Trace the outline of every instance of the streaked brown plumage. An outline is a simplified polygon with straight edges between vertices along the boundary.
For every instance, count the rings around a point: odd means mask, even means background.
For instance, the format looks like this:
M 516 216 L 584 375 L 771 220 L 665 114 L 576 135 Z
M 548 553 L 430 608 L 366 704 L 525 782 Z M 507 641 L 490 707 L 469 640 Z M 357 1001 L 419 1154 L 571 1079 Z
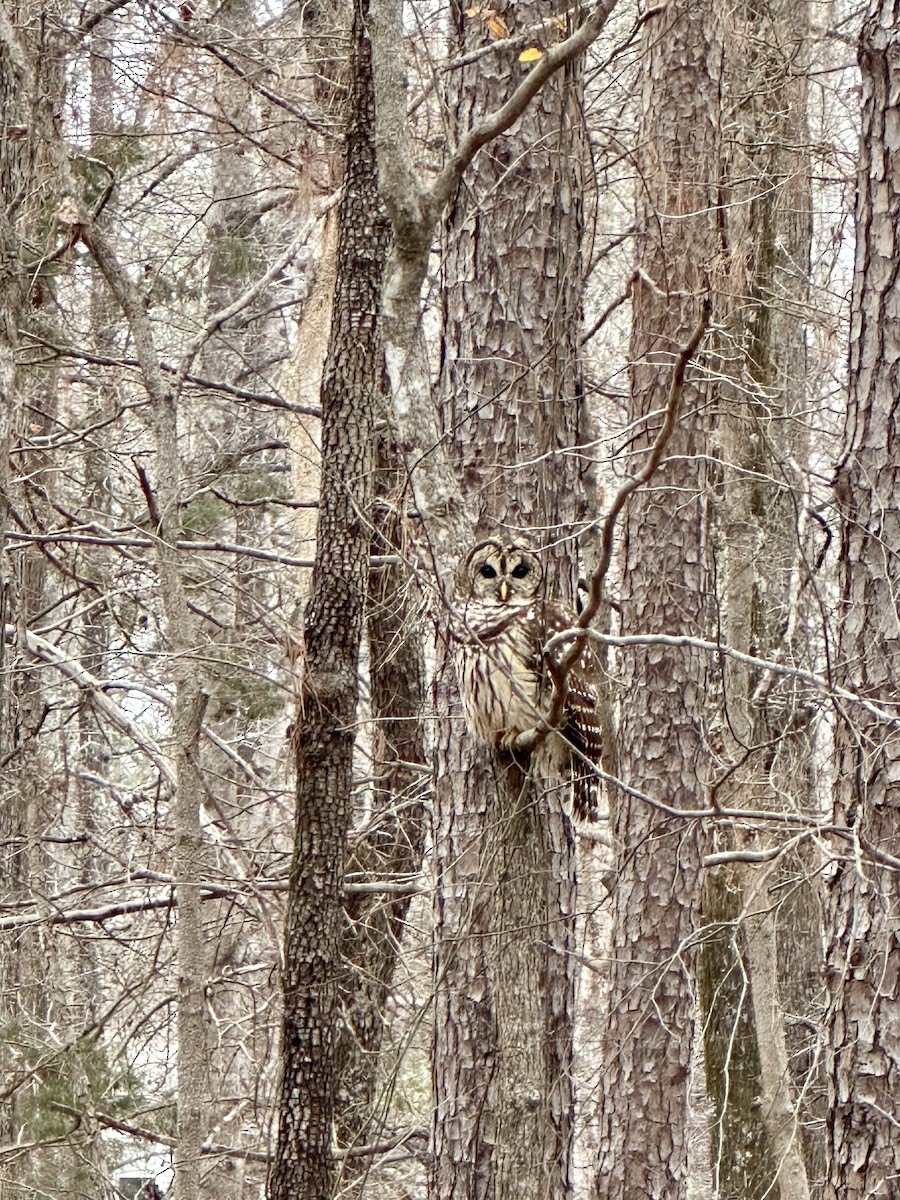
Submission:
M 548 712 L 552 691 L 543 647 L 553 634 L 574 627 L 576 617 L 562 606 L 543 599 L 543 573 L 539 557 L 526 547 L 490 540 L 477 544 L 466 558 L 460 574 L 460 590 L 462 622 L 455 653 L 462 702 L 468 729 L 476 739 L 510 752 L 520 734 L 535 727 Z M 595 819 L 598 779 L 579 756 L 599 765 L 603 748 L 603 725 L 600 707 L 599 666 L 588 642 L 569 671 L 564 725 L 544 743 L 559 769 L 569 769 L 574 780 L 574 813 L 581 820 Z

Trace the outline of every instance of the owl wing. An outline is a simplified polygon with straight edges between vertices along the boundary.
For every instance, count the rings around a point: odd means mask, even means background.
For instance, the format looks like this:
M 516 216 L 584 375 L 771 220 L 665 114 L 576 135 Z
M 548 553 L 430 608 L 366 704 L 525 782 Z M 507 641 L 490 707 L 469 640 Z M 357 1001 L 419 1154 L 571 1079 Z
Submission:
M 572 750 L 571 768 L 574 787 L 574 811 L 577 818 L 584 821 L 597 821 L 600 793 L 600 780 L 583 759 L 600 766 L 604 749 L 604 714 L 602 704 L 601 675 L 602 668 L 590 642 L 586 641 L 568 673 L 568 690 L 565 709 L 566 721 L 561 731 Z M 575 615 L 555 606 L 546 613 L 547 630 L 550 635 L 576 626 Z M 569 647 L 565 644 L 554 656 L 561 658 Z

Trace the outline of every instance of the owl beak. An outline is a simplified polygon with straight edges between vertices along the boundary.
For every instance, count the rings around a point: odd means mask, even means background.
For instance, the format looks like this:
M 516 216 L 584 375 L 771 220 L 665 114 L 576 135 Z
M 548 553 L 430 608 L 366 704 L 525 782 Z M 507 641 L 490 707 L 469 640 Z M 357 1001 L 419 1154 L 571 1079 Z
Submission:
M 499 585 L 499 594 L 501 601 L 505 603 L 508 599 L 509 595 L 509 584 L 507 580 L 503 579 Z

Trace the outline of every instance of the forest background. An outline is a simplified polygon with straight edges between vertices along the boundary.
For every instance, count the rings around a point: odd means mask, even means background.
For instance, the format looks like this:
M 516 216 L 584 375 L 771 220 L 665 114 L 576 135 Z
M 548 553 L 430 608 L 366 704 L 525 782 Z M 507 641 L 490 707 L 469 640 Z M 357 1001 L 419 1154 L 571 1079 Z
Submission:
M 71 1196 L 478 1198 L 748 1200 L 894 1196 L 900 1184 L 900 910 L 897 361 L 900 356 L 900 0 L 668 0 L 664 4 L 351 0 L 88 3 L 7 0 L 0 11 L 0 499 L 3 539 L 0 561 L 0 1199 Z M 601 820 L 574 823 L 566 783 L 541 767 L 538 730 L 514 755 L 474 744 L 462 721 L 451 647 L 466 645 L 459 558 L 484 535 L 534 546 L 574 625 L 559 645 L 596 647 L 607 735 Z M 547 697 L 558 712 L 566 690 L 565 660 Z

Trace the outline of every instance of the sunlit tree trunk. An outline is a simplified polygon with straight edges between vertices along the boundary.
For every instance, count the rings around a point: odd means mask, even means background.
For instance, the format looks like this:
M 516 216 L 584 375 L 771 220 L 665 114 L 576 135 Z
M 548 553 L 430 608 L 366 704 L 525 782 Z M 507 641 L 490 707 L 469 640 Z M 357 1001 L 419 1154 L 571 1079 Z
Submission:
M 829 1002 L 826 1037 L 829 1092 L 827 1197 L 840 1200 L 893 1195 L 900 1175 L 900 1029 L 897 1022 L 900 906 L 900 747 L 896 734 L 897 698 L 900 693 L 900 492 L 896 439 L 900 408 L 896 374 L 900 333 L 900 137 L 898 133 L 898 97 L 900 93 L 900 1 L 871 0 L 861 34 L 862 117 L 856 215 L 857 247 L 851 318 L 850 391 L 843 453 L 835 480 L 842 526 L 839 641 L 835 657 L 837 682 L 859 695 L 864 702 L 841 701 L 837 709 L 834 821 L 851 831 L 847 840 L 835 843 L 827 905 L 830 927 L 826 978 Z

